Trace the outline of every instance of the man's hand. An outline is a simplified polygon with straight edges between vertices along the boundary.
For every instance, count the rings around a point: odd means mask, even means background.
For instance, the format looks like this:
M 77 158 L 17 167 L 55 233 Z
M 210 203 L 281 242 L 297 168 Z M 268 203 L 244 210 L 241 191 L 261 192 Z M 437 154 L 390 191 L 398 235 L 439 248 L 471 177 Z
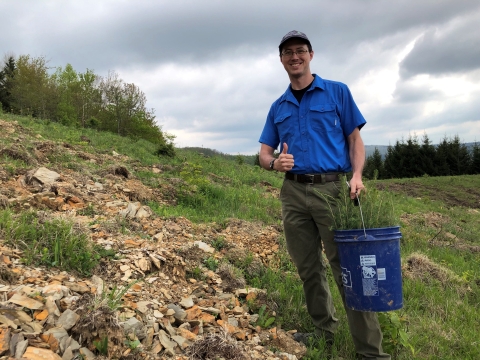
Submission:
M 356 198 L 356 196 L 359 196 L 361 192 L 361 191 L 365 189 L 365 186 L 364 186 L 361 178 L 356 177 L 352 177 L 352 178 L 350 181 L 350 197 L 352 200 Z
M 288 147 L 287 143 L 283 143 L 283 148 L 282 152 L 277 159 L 274 164 L 274 169 L 278 171 L 283 172 L 289 171 L 293 168 L 294 164 L 294 158 L 292 154 L 288 154 Z

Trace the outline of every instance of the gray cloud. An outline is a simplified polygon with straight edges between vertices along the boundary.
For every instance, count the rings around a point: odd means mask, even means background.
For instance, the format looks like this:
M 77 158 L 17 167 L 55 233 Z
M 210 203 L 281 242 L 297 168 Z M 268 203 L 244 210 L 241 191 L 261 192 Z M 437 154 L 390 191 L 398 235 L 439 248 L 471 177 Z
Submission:
M 480 12 L 477 11 L 472 15 L 464 19 L 456 19 L 447 25 L 446 29 L 434 28 L 427 30 L 416 42 L 412 51 L 404 60 L 401 64 L 401 73 L 403 77 L 407 77 L 419 74 L 429 74 L 438 75 L 469 71 L 480 69 L 480 33 L 478 30 Z
M 231 153 L 255 153 L 258 148 L 258 139 L 270 105 L 287 87 L 288 79 L 278 59 L 277 47 L 282 35 L 293 29 L 304 31 L 311 39 L 315 52 L 311 70 L 323 77 L 347 83 L 369 124 L 362 132 L 367 144 L 387 144 L 413 130 L 423 129 L 437 133 L 452 129 L 452 123 L 465 124 L 465 138 L 470 140 L 480 113 L 476 104 L 480 103 L 478 62 L 480 47 L 477 25 L 480 15 L 480 3 L 470 0 L 401 0 L 397 1 L 357 0 L 328 1 L 310 0 L 295 3 L 279 0 L 274 3 L 249 0 L 240 2 L 209 0 L 150 1 L 82 0 L 73 1 L 49 0 L 0 1 L 0 32 L 9 35 L 0 37 L 0 50 L 20 55 L 45 56 L 53 67 L 72 64 L 75 69 L 82 72 L 88 68 L 103 76 L 110 70 L 117 71 L 125 81 L 136 83 L 146 94 L 149 107 L 155 108 L 158 122 L 166 130 L 176 134 L 179 145 L 204 146 Z M 427 73 L 439 78 L 448 75 L 465 80 L 465 94 L 455 98 L 429 83 L 415 83 L 414 75 Z M 442 109 L 431 112 L 425 110 L 427 104 L 442 103 Z M 415 47 L 406 55 L 406 48 L 416 39 Z

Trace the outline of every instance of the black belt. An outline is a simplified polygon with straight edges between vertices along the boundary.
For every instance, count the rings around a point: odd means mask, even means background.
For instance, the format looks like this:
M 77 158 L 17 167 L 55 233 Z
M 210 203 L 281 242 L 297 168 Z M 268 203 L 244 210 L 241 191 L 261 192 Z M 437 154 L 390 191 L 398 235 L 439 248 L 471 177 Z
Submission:
M 285 172 L 285 178 L 287 179 L 296 181 L 300 183 L 305 183 L 309 184 L 322 183 L 336 181 L 340 180 L 339 176 L 344 174 L 342 173 L 336 173 L 314 174 L 296 174 L 289 172 Z

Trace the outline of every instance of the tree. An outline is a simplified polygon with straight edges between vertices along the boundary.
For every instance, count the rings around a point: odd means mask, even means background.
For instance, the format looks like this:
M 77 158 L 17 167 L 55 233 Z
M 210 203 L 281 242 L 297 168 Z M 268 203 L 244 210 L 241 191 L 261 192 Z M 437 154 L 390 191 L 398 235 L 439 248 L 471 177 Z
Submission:
M 45 119 L 53 119 L 56 112 L 58 100 L 55 83 L 48 74 L 47 62 L 44 57 L 32 58 L 28 55 L 21 55 L 16 62 L 16 67 L 12 81 L 11 96 L 11 102 L 20 114 L 32 116 Z
M 458 175 L 467 174 L 470 169 L 470 154 L 465 144 L 461 144 L 459 136 L 455 135 L 453 138 L 448 141 L 447 161 L 450 171 L 450 175 Z
M 13 85 L 13 81 L 16 67 L 14 57 L 10 55 L 11 56 L 6 56 L 3 69 L 0 72 L 0 104 L 4 111 L 9 112 L 13 110 L 11 102 L 11 90 Z
M 80 73 L 79 76 L 80 88 L 81 110 L 81 123 L 82 127 L 86 127 L 88 120 L 95 119 L 99 112 L 101 107 L 101 94 L 100 90 L 97 85 L 99 77 L 91 70 L 87 69 L 85 73 Z
M 422 144 L 419 150 L 419 162 L 424 173 L 432 177 L 435 173 L 434 161 L 436 149 L 431 143 L 426 132 L 422 139 Z
M 389 146 L 387 149 L 387 155 L 386 153 L 384 164 L 385 178 L 400 178 L 407 177 L 407 172 L 404 167 L 405 160 L 403 156 L 405 144 L 402 138 L 401 142 L 397 140 L 394 146 Z
M 433 173 L 437 176 L 446 176 L 450 175 L 450 170 L 448 162 L 449 142 L 445 134 L 441 142 L 437 146 L 434 159 L 435 173 Z
M 53 77 L 57 87 L 59 100 L 56 116 L 56 120 L 66 125 L 71 125 L 85 127 L 87 123 L 87 119 L 90 119 L 98 114 L 101 102 L 101 97 L 99 89 L 96 86 L 97 77 L 92 71 L 87 69 L 86 73 L 77 73 L 70 64 L 66 64 L 65 70 L 59 67 Z
M 401 148 L 401 155 L 403 167 L 402 169 L 403 177 L 417 177 L 423 175 L 424 173 L 422 166 L 419 162 L 420 154 L 420 147 L 417 136 L 415 135 L 410 135 L 406 142 Z
M 382 157 L 378 148 L 375 148 L 374 153 L 371 155 L 367 157 L 364 169 L 364 176 L 368 179 L 373 179 L 375 176 L 375 172 L 377 175 L 377 179 L 382 179 L 384 176 L 384 166 L 383 162 Z
M 78 125 L 79 114 L 79 101 L 78 103 L 80 83 L 79 82 L 79 78 L 77 73 L 70 64 L 67 64 L 64 70 L 60 66 L 52 77 L 57 85 L 58 96 L 59 100 L 55 117 L 57 121 L 65 125 L 73 126 Z
M 472 152 L 472 156 L 470 172 L 472 174 L 480 174 L 480 146 L 476 141 L 473 146 Z

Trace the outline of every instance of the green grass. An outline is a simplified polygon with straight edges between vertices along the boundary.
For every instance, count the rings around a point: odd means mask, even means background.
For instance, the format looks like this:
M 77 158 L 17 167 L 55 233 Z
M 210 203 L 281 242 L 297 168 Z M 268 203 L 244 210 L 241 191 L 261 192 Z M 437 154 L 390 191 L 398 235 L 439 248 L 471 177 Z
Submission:
M 437 360 L 480 359 L 480 332 L 479 327 L 480 287 L 480 175 L 452 177 L 424 177 L 413 179 L 378 180 L 375 187 L 382 194 L 390 196 L 394 205 L 394 215 L 400 222 L 403 237 L 400 242 L 402 259 L 404 307 L 394 312 L 404 321 L 401 326 L 415 352 L 397 342 L 392 350 L 393 359 L 400 360 L 422 359 Z M 155 145 L 142 141 L 137 141 L 87 129 L 67 128 L 58 124 L 3 114 L 1 120 L 16 121 L 25 128 L 21 144 L 31 153 L 35 143 L 49 140 L 61 145 L 67 142 L 77 150 L 98 156 L 111 155 L 113 149 L 123 157 L 107 157 L 97 164 L 66 154 L 53 154 L 46 166 L 72 169 L 91 179 L 110 166 L 121 165 L 128 168 L 132 177 L 155 189 L 166 191 L 172 201 L 172 206 L 151 200 L 148 204 L 157 216 L 168 217 L 183 216 L 197 223 L 214 222 L 225 225 L 230 217 L 262 222 L 266 225 L 281 225 L 280 202 L 271 192 L 278 193 L 282 183 L 282 175 L 219 156 L 206 157 L 193 150 L 177 149 L 175 158 L 155 156 Z M 29 213 L 14 214 L 12 210 L 1 210 L 0 217 L 2 238 L 25 251 L 23 260 L 32 264 L 62 267 L 88 273 L 96 263 L 87 261 L 92 246 L 72 230 L 71 224 L 54 222 L 40 223 Z M 280 238 L 280 249 L 271 267 L 253 271 L 253 256 L 231 261 L 242 270 L 249 285 L 267 289 L 268 310 L 275 310 L 275 324 L 287 330 L 311 331 L 313 327 L 305 309 L 302 286 Z M 354 360 L 354 351 L 340 297 L 330 273 L 328 275 L 340 324 L 333 348 L 333 354 L 346 360 Z M 441 281 L 426 269 L 422 276 L 408 277 L 407 267 L 412 254 L 422 254 L 433 263 L 450 272 L 451 278 Z M 4 174 L 13 177 L 34 168 L 33 164 L 5 155 L 0 158 Z M 324 359 L 324 348 L 310 349 L 305 359 Z M 383 326 L 386 343 L 395 339 L 393 330 L 386 320 Z M 11 147 L 17 134 L 10 137 L 0 137 L 0 147 Z M 85 216 L 95 215 L 95 208 L 85 208 Z M 150 166 L 157 166 L 163 170 L 158 174 L 149 171 Z M 200 269 L 193 269 L 191 276 L 200 277 Z M 218 239 L 213 244 L 219 248 L 224 244 Z M 82 134 L 91 142 L 81 141 Z
M 0 235 L 7 243 L 19 249 L 23 252 L 23 262 L 28 265 L 43 265 L 53 267 L 57 267 L 64 270 L 73 271 L 85 275 L 89 275 L 104 252 L 100 252 L 92 246 L 87 235 L 73 228 L 73 224 L 63 220 L 39 220 L 37 213 L 32 211 L 22 212 L 17 215 L 13 214 L 10 210 L 0 210 Z

